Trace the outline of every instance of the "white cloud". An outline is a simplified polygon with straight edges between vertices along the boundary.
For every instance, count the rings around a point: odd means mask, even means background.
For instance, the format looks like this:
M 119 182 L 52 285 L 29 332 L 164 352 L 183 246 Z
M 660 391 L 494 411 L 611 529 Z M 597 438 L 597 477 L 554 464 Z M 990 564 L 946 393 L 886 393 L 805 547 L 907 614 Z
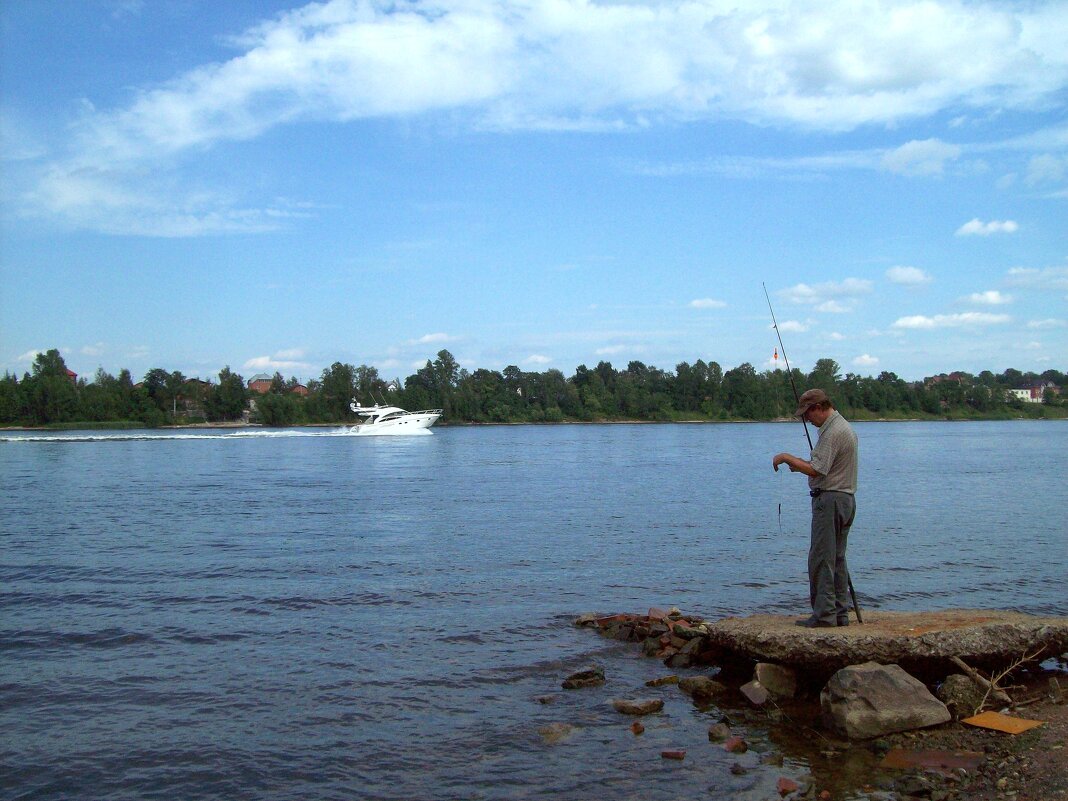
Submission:
M 886 272 L 886 277 L 893 283 L 905 286 L 916 287 L 926 285 L 932 281 L 931 276 L 922 269 L 911 266 L 895 266 L 890 268 Z
M 255 370 L 261 372 L 293 372 L 298 371 L 307 372 L 313 369 L 312 365 L 299 360 L 303 355 L 303 351 L 296 349 L 280 350 L 272 356 L 260 356 L 251 358 L 242 365 L 245 370 Z
M 1026 183 L 1031 186 L 1047 183 L 1057 183 L 1063 181 L 1068 171 L 1068 158 L 1060 157 L 1049 154 L 1041 154 L 1031 158 L 1028 164 Z
M 852 364 L 859 367 L 873 367 L 879 364 L 879 358 L 865 353 L 853 359 Z
M 105 352 L 106 346 L 104 342 L 96 342 L 98 343 L 83 346 L 79 351 L 81 355 L 90 356 L 100 356 Z
M 1012 302 L 1012 296 L 1004 294 L 996 290 L 988 290 L 988 291 L 973 293 L 967 296 L 967 300 L 972 303 L 983 305 L 1005 305 Z
M 417 339 L 409 340 L 407 344 L 414 345 L 443 343 L 452 341 L 456 338 L 442 332 L 425 334 Z
M 702 309 L 719 308 L 723 308 L 728 305 L 723 301 L 710 298 L 703 298 L 701 299 L 693 299 L 688 305 L 692 308 Z
M 22 363 L 31 363 L 36 359 L 38 355 L 47 352 L 42 349 L 32 349 L 23 353 L 16 357 L 16 361 Z
M 303 358 L 305 354 L 304 350 L 299 348 L 292 349 L 286 349 L 275 352 L 275 358 L 280 359 L 285 359 L 298 360 Z
M 900 123 L 950 109 L 1040 108 L 1058 98 L 1068 83 L 1065 16 L 1053 6 L 976 4 L 944 0 L 920 3 L 783 3 L 779 0 L 691 3 L 483 0 L 400 4 L 331 0 L 276 15 L 230 41 L 236 52 L 226 61 L 202 64 L 159 84 L 134 87 L 132 101 L 118 108 L 84 111 L 69 160 L 46 165 L 32 199 L 37 212 L 103 231 L 170 236 L 270 230 L 277 210 L 239 207 L 236 197 L 167 184 L 181 163 L 220 143 L 248 141 L 276 127 L 307 122 L 347 124 L 362 120 L 444 117 L 450 125 L 499 130 L 608 130 L 696 120 L 725 120 L 830 131 Z M 881 157 L 884 168 L 907 174 L 937 174 L 960 153 L 958 146 L 931 139 L 909 142 Z
M 957 314 L 926 316 L 920 315 L 901 317 L 892 324 L 892 328 L 903 329 L 933 329 L 957 327 L 973 327 L 1005 323 L 1009 322 L 1011 318 L 1007 315 L 981 312 L 966 312 Z
M 615 355 L 624 352 L 628 349 L 627 346 L 619 345 L 609 346 L 596 349 L 594 354 L 599 356 L 606 355 Z
M 809 325 L 795 320 L 788 320 L 778 324 L 779 332 L 802 333 L 809 331 Z
M 837 332 L 832 332 L 828 335 L 828 339 L 835 341 L 842 341 L 846 338 L 841 333 Z
M 942 175 L 946 161 L 956 160 L 963 152 L 959 146 L 948 144 L 937 139 L 928 139 L 921 141 L 911 141 L 892 151 L 888 151 L 882 158 L 882 167 L 888 171 L 910 176 L 931 175 Z
M 1011 286 L 1044 291 L 1058 291 L 1068 289 L 1068 267 L 1051 267 L 1043 269 L 1025 268 L 1011 268 L 1007 274 L 1007 281 Z
M 829 282 L 813 285 L 801 283 L 777 293 L 789 302 L 800 305 L 810 305 L 822 312 L 841 313 L 850 311 L 859 297 L 869 294 L 872 290 L 872 282 L 865 279 L 848 278 L 840 282 Z
M 1049 318 L 1048 319 L 1028 321 L 1027 325 L 1028 329 L 1043 330 L 1068 327 L 1068 321 L 1059 319 Z
M 1006 221 L 999 221 L 995 220 L 988 222 L 982 222 L 978 218 L 974 218 L 961 226 L 956 232 L 956 236 L 976 235 L 983 236 L 987 236 L 998 233 L 1013 233 L 1018 230 L 1018 226 L 1016 222 L 1010 220 Z
M 543 365 L 551 363 L 553 360 L 551 357 L 540 354 L 532 354 L 524 360 L 524 364 Z
M 828 300 L 816 306 L 816 311 L 828 313 L 848 313 L 851 309 L 847 306 L 835 300 Z

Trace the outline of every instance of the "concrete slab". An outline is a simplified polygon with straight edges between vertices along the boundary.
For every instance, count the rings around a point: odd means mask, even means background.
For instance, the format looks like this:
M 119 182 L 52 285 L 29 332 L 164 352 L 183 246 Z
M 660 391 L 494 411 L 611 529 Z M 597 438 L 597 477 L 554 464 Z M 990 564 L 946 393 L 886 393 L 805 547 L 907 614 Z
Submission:
M 885 664 L 899 664 L 911 672 L 956 672 L 948 659 L 955 656 L 974 666 L 994 665 L 1003 667 L 1026 654 L 1041 651 L 1043 660 L 1068 652 L 1068 617 L 1038 617 L 1010 611 L 956 609 L 918 612 L 863 611 L 864 625 L 852 621 L 848 627 L 806 629 L 796 625 L 797 616 L 758 615 L 727 618 L 706 624 L 710 643 L 717 649 L 742 658 L 793 666 L 805 672 L 827 675 L 843 667 L 873 661 Z

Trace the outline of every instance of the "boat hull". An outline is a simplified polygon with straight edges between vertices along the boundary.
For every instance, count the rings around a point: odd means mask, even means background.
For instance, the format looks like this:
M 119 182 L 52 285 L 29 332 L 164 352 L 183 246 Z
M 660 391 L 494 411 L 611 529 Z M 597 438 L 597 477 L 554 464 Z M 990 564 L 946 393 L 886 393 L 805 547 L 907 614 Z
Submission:
M 441 415 L 434 413 L 411 413 L 399 418 L 353 426 L 348 433 L 355 436 L 397 436 L 430 435 L 434 432 L 429 429 Z

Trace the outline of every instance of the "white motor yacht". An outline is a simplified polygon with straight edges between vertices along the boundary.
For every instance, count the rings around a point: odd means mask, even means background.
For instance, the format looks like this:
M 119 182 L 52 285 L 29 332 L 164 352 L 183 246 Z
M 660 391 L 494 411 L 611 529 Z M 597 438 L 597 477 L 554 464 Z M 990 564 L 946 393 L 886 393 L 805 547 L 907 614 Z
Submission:
M 354 399 L 349 408 L 356 414 L 364 418 L 364 422 L 352 427 L 349 433 L 359 435 L 418 435 L 431 434 L 430 428 L 442 414 L 442 409 L 425 410 L 410 412 L 398 407 L 385 405 L 361 406 Z

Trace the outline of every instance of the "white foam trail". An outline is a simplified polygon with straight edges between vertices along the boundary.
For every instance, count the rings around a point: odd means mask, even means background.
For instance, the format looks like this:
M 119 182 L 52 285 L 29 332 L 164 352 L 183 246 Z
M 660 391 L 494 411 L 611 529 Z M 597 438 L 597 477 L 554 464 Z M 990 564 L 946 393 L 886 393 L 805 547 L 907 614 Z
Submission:
M 207 430 L 202 433 L 176 432 L 150 432 L 142 430 L 107 433 L 94 433 L 60 432 L 54 433 L 12 434 L 0 436 L 0 442 L 59 443 L 152 441 L 168 441 L 185 440 L 190 441 L 235 440 L 267 438 L 317 437 L 351 436 L 351 430 L 348 426 L 333 429 L 311 430 L 249 430 L 245 429 L 230 431 Z

